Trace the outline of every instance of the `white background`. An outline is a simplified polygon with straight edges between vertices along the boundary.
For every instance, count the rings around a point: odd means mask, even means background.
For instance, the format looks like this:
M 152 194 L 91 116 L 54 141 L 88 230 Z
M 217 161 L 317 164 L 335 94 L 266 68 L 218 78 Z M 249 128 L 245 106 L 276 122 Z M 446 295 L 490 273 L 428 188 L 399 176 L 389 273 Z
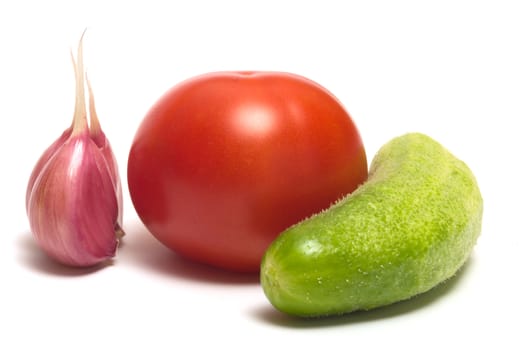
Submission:
M 526 223 L 527 210 L 525 118 L 527 114 L 527 11 L 521 1 L 217 1 L 127 2 L 99 1 L 1 1 L 0 6 L 0 79 L 1 157 L 0 206 L 3 226 L 0 235 L 0 349 L 88 349 L 277 348 L 444 348 L 480 347 L 526 349 Z M 338 318 L 307 320 L 286 317 L 271 308 L 255 277 L 226 273 L 184 261 L 155 241 L 140 223 L 131 204 L 126 186 L 126 160 L 132 138 L 146 111 L 165 90 L 181 80 L 210 70 L 284 70 L 307 76 L 331 90 L 349 110 L 360 130 L 370 159 L 381 145 L 394 136 L 413 130 L 429 134 L 470 165 L 478 179 L 485 202 L 483 232 L 466 267 L 453 280 L 420 297 L 385 308 Z M 74 85 L 69 53 L 86 26 L 86 64 L 93 83 L 100 120 L 118 159 L 125 191 L 125 241 L 113 265 L 99 270 L 73 270 L 51 263 L 34 244 L 25 213 L 25 188 L 30 172 L 41 152 L 69 125 L 73 113 Z

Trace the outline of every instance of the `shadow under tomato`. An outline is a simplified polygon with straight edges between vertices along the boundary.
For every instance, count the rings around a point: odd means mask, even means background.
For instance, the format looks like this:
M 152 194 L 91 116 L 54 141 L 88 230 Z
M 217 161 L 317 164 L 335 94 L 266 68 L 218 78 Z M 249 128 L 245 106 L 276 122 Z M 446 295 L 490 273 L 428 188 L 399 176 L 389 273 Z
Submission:
M 119 261 L 125 263 L 133 264 L 171 278 L 181 278 L 198 282 L 224 284 L 251 284 L 260 282 L 258 274 L 240 273 L 232 272 L 192 261 L 181 256 L 167 248 L 158 241 L 147 230 L 142 223 L 135 221 L 125 225 L 125 230 L 126 234 L 123 240 L 123 244 L 119 253 Z
M 362 323 L 386 319 L 399 316 L 420 310 L 436 302 L 455 288 L 471 268 L 472 262 L 471 257 L 458 272 L 451 278 L 428 291 L 407 300 L 398 302 L 387 306 L 381 307 L 367 311 L 358 311 L 339 316 L 320 317 L 312 318 L 303 318 L 285 314 L 273 308 L 270 303 L 261 306 L 251 311 L 251 315 L 256 319 L 272 325 L 291 328 L 304 328 L 344 326 L 354 323 Z
M 64 265 L 57 262 L 43 252 L 41 248 L 37 244 L 35 240 L 32 236 L 31 232 L 24 232 L 19 234 L 20 236 L 17 241 L 20 253 L 19 260 L 22 265 L 36 272 L 50 275 L 68 277 L 76 277 L 88 275 L 105 268 L 114 264 L 114 261 L 111 259 L 92 267 L 73 267 Z

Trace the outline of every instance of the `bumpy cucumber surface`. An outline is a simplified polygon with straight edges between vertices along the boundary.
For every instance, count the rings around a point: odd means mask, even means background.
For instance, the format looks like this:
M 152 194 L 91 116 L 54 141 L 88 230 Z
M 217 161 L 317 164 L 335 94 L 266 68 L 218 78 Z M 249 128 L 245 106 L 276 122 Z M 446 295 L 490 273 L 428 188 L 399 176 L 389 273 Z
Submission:
M 282 233 L 267 250 L 261 265 L 261 285 L 270 302 L 282 312 L 300 316 L 316 316 L 342 314 L 362 309 L 366 310 L 400 301 L 425 292 L 454 275 L 467 259 L 480 234 L 483 209 L 483 200 L 475 178 L 470 169 L 435 140 L 423 134 L 412 133 L 395 138 L 382 147 L 372 161 L 368 180 L 354 192 L 324 211 L 293 226 Z

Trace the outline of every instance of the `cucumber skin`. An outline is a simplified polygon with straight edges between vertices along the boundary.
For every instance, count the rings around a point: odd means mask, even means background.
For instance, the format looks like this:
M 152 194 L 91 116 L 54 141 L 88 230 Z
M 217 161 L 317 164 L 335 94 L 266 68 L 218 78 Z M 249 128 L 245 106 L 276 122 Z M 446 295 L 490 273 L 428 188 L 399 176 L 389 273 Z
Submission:
M 468 258 L 481 231 L 483 200 L 475 178 L 470 169 L 436 141 L 423 134 L 412 133 L 395 138 L 382 147 L 372 161 L 368 180 L 356 190 L 326 210 L 287 229 L 270 245 L 262 260 L 260 278 L 265 295 L 277 309 L 289 314 L 308 317 L 343 314 L 358 310 L 366 310 L 394 303 L 427 291 L 455 274 Z

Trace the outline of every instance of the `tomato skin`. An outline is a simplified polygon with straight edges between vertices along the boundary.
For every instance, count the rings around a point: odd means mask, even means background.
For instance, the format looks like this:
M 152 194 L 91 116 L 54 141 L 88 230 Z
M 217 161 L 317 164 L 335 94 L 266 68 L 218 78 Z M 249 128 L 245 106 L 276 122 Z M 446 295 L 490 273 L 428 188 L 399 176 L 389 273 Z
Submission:
M 263 252 L 279 233 L 291 225 L 327 207 L 366 180 L 367 164 L 361 137 L 351 118 L 340 103 L 324 88 L 308 79 L 290 73 L 268 72 L 217 72 L 194 77 L 173 87 L 158 100 L 144 118 L 134 138 L 128 160 L 128 182 L 131 198 L 138 215 L 150 232 L 167 247 L 191 259 L 230 270 L 250 272 L 258 272 Z

